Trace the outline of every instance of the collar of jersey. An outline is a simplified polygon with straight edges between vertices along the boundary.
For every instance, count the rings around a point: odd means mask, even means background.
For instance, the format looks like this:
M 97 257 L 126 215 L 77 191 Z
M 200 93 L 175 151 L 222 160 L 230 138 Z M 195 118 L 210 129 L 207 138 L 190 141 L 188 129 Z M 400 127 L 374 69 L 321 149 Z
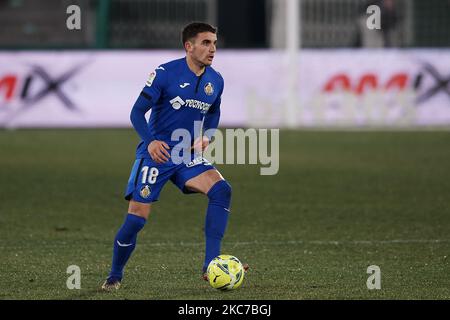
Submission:
M 199 77 L 203 77 L 206 74 L 208 66 L 205 66 L 204 72 L 201 74 L 197 76 L 189 67 L 187 62 L 187 58 L 186 56 L 183 60 L 183 63 L 185 68 L 191 76 L 195 77 L 197 80 Z

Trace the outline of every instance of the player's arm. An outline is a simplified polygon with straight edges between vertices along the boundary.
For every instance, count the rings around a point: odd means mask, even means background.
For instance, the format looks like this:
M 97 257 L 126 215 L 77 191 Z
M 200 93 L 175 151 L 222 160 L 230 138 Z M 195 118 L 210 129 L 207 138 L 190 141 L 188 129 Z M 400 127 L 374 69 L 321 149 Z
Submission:
M 143 141 L 147 147 L 155 138 L 152 134 L 148 127 L 148 124 L 145 115 L 151 108 L 151 97 L 142 91 L 132 108 L 130 115 L 130 119 L 133 126 L 135 130 Z
M 165 75 L 163 74 L 157 78 L 155 72 L 150 75 L 150 76 L 144 88 L 133 106 L 130 115 L 130 119 L 134 128 L 146 146 L 150 155 L 155 162 L 162 163 L 166 162 L 170 156 L 167 150 L 170 147 L 163 141 L 157 140 L 152 134 L 149 128 L 145 115 L 151 108 L 152 101 L 157 101 L 159 98 L 165 82 Z
M 223 90 L 223 84 L 220 92 L 214 103 L 210 108 L 205 116 L 204 121 L 204 134 L 202 138 L 202 149 L 204 150 L 212 139 L 217 128 L 219 123 L 220 117 L 220 113 L 221 97 Z
M 211 107 L 207 114 L 205 115 L 203 129 L 204 132 L 202 137 L 196 138 L 192 147 L 196 152 L 204 151 L 208 146 L 213 136 L 216 129 L 217 129 L 220 117 L 220 97 L 218 103 L 214 103 Z

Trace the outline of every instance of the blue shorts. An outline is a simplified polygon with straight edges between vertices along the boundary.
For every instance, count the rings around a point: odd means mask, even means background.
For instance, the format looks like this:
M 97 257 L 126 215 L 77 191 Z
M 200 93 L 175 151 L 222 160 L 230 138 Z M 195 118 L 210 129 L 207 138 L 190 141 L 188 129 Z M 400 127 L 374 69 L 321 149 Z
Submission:
M 192 154 L 192 161 L 187 164 L 183 163 L 175 164 L 169 159 L 166 163 L 160 164 L 155 162 L 149 158 L 144 158 L 136 159 L 132 168 L 125 193 L 125 199 L 145 203 L 150 203 L 158 200 L 161 191 L 163 187 L 168 180 L 172 181 L 183 193 L 195 193 L 195 191 L 188 190 L 185 186 L 185 183 L 192 178 L 208 170 L 215 169 L 213 165 L 208 162 L 204 157 L 194 157 Z

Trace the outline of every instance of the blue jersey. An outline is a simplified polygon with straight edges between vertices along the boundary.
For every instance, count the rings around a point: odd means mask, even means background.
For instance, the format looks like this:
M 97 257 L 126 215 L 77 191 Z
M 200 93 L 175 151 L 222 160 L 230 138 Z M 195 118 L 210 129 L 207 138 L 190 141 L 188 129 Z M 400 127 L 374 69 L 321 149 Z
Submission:
M 190 146 L 195 138 L 199 133 L 194 131 L 194 122 L 204 122 L 203 130 L 216 129 L 220 112 L 221 95 L 224 87 L 224 81 L 221 75 L 208 65 L 202 75 L 198 76 L 190 70 L 185 57 L 159 66 L 151 73 L 141 94 L 147 101 L 152 110 L 148 125 L 148 129 L 153 139 L 165 141 L 171 148 L 180 143 L 172 140 L 172 133 L 177 129 L 184 129 L 189 131 L 191 139 Z M 141 141 L 137 148 L 136 158 L 150 158 L 147 148 L 149 142 Z

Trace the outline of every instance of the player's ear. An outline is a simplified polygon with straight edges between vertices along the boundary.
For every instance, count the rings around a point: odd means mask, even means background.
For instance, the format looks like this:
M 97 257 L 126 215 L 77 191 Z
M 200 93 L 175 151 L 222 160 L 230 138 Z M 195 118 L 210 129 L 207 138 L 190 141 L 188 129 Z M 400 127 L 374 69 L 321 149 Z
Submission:
M 194 45 L 193 41 L 191 40 L 187 40 L 184 45 L 186 51 L 189 52 L 191 51 Z

